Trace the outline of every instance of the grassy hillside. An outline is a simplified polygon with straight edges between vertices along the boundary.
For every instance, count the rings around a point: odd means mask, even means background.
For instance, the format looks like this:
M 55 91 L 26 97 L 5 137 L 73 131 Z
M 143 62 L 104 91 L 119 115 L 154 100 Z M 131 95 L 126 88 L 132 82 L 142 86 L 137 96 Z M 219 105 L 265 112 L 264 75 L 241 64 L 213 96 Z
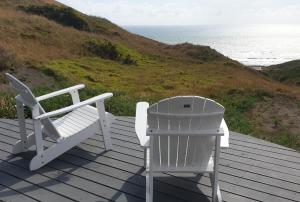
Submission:
M 292 116 L 286 116 L 274 106 L 280 105 L 287 108 L 292 104 L 292 111 L 300 114 L 300 88 L 296 86 L 290 86 L 272 80 L 264 75 L 245 67 L 237 62 L 225 57 L 209 47 L 189 44 L 168 45 L 130 33 L 105 19 L 98 17 L 91 17 L 53 1 L 47 0 L 9 1 L 1 0 L 0 5 L 0 86 L 1 90 L 0 107 L 0 116 L 10 118 L 15 116 L 14 103 L 3 72 L 11 72 L 33 88 L 34 92 L 38 95 L 60 88 L 83 82 L 88 88 L 80 93 L 84 99 L 106 91 L 112 91 L 115 97 L 107 103 L 107 110 L 117 115 L 135 115 L 135 102 L 142 100 L 152 102 L 174 95 L 198 95 L 210 97 L 218 101 L 226 107 L 226 119 L 230 129 L 263 138 L 298 149 L 300 148 L 299 121 Z M 66 96 L 43 103 L 48 111 L 69 103 L 70 99 Z
M 263 73 L 272 78 L 281 82 L 286 83 L 293 84 L 299 86 L 300 86 L 300 60 L 297 60 L 293 61 L 277 65 L 270 66 L 266 68 L 263 69 Z

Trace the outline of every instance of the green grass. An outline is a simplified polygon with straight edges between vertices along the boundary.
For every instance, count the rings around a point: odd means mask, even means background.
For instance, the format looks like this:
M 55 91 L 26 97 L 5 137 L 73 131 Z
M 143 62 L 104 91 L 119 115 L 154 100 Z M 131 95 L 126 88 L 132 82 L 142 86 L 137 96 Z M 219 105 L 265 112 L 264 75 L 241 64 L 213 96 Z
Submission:
M 16 116 L 15 103 L 14 99 L 13 94 L 9 93 L 5 93 L 1 92 L 0 95 L 0 117 L 5 118 L 15 118 Z
M 278 144 L 283 145 L 287 147 L 295 149 L 299 151 L 300 151 L 300 133 L 298 134 L 292 134 L 286 131 L 284 131 L 277 134 L 274 134 L 271 139 L 269 139 L 270 141 L 275 143 Z
M 211 96 L 226 107 L 225 117 L 230 129 L 239 132 L 247 134 L 253 132 L 252 129 L 251 123 L 245 114 L 262 98 L 262 93 L 255 91 L 257 92 L 244 93 L 240 91 L 231 90 L 228 93 L 221 96 Z M 125 116 L 135 116 L 135 111 L 136 103 L 140 101 L 146 101 L 152 103 L 156 102 L 163 97 L 145 96 L 141 97 L 131 96 L 124 92 L 113 91 L 114 96 L 106 101 L 106 110 L 116 115 Z M 67 106 L 71 104 L 71 98 L 69 94 L 66 94 L 40 102 L 46 111 L 50 111 Z M 2 106 L 0 112 L 0 117 L 15 118 L 14 100 L 12 94 L 2 94 L 1 99 Z M 80 96 L 82 100 L 107 92 L 107 90 L 99 88 L 92 88 L 88 87 L 80 91 Z M 72 84 L 61 83 L 54 88 L 44 87 L 40 87 L 33 89 L 34 95 L 39 96 L 69 86 Z M 29 111 L 27 111 L 27 117 L 31 117 Z
M 118 92 L 114 92 L 114 96 L 106 100 L 105 103 L 106 110 L 116 115 L 125 116 L 135 116 L 135 106 L 138 101 L 145 100 L 145 98 L 141 98 L 129 96 L 124 93 Z M 13 93 L 0 93 L 0 117 L 5 118 L 12 118 L 12 119 L 16 118 L 15 101 Z M 64 94 L 59 96 L 42 101 L 41 100 L 41 104 L 47 112 L 62 108 L 68 106 L 72 104 L 72 100 L 70 94 Z M 98 89 L 85 88 L 79 91 L 81 100 L 85 100 L 92 97 L 103 93 L 108 91 Z M 54 88 L 44 87 L 33 88 L 33 92 L 36 97 L 52 92 L 56 90 L 70 86 L 65 84 L 61 85 L 61 84 Z M 29 109 L 25 109 L 25 117 L 31 117 L 31 113 Z M 153 99 L 149 99 L 150 101 Z
M 114 60 L 105 59 L 98 57 L 83 57 L 79 59 L 69 59 L 53 60 L 47 63 L 41 65 L 37 65 L 36 68 L 41 70 L 46 74 L 55 78 L 58 82 L 66 81 L 73 83 L 77 83 L 81 82 L 85 84 L 90 88 L 101 89 L 105 89 L 109 91 L 123 92 L 134 97 L 156 97 L 161 98 L 181 94 L 197 94 L 204 95 L 203 91 L 211 91 L 217 89 L 220 91 L 223 80 L 231 78 L 221 75 L 220 71 L 215 71 L 215 65 L 208 64 L 199 67 L 199 64 L 190 63 L 184 65 L 177 61 L 161 61 L 157 59 L 139 55 L 135 53 L 130 52 L 137 61 L 138 65 L 126 65 Z M 203 74 L 203 67 L 211 68 L 206 70 L 205 74 Z

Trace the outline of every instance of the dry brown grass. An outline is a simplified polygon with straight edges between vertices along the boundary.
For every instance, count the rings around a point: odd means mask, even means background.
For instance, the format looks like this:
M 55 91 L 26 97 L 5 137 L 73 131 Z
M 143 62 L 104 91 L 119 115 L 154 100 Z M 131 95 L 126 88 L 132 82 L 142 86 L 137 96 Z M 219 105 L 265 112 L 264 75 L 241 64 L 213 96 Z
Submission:
M 210 94 L 215 91 L 220 91 L 237 88 L 238 89 L 263 89 L 270 92 L 277 92 L 300 98 L 299 88 L 291 86 L 284 85 L 269 79 L 254 71 L 247 69 L 238 63 L 225 58 L 221 55 L 216 53 L 210 53 L 207 49 L 186 44 L 179 46 L 170 46 L 139 36 L 131 34 L 124 30 L 102 19 L 99 19 L 109 31 L 111 33 L 117 32 L 118 34 L 107 35 L 107 33 L 93 33 L 77 30 L 73 28 L 60 25 L 43 17 L 29 14 L 16 10 L 15 7 L 23 1 L 13 1 L 2 1 L 7 3 L 0 8 L 0 46 L 12 51 L 21 61 L 38 62 L 44 62 L 60 59 L 73 59 L 82 57 L 84 53 L 82 46 L 87 40 L 94 39 L 106 39 L 135 49 L 142 53 L 153 57 L 155 61 L 154 65 L 150 64 L 144 64 L 145 69 L 148 69 L 147 74 L 154 75 L 163 72 L 170 72 L 169 78 L 166 83 L 167 88 L 172 84 L 171 80 L 175 77 L 184 77 L 181 81 L 184 85 L 176 87 L 176 90 L 169 90 L 170 94 L 181 93 L 187 94 L 192 93 Z M 199 51 L 199 55 L 203 55 L 205 51 L 217 58 L 206 61 L 189 60 L 185 53 L 190 50 Z M 162 81 L 154 77 L 149 76 L 143 79 L 143 83 L 153 83 Z M 48 3 L 55 3 L 55 1 L 26 1 L 26 4 L 33 3 L 43 4 Z M 95 24 L 98 19 L 86 17 Z M 180 71 L 187 74 L 186 78 L 180 74 Z M 160 65 L 161 62 L 163 68 L 155 67 Z M 15 3 L 14 6 L 6 2 Z M 155 73 L 150 74 L 150 70 Z M 140 74 L 137 78 L 141 78 Z M 168 76 L 163 77 L 168 79 Z

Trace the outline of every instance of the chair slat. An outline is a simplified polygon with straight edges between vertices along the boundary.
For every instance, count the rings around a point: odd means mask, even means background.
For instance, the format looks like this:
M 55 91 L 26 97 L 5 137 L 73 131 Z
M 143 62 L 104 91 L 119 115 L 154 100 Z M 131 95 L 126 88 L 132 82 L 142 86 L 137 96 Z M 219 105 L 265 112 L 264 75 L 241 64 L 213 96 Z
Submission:
M 208 117 L 202 120 L 202 125 L 203 129 L 210 129 L 219 128 L 223 117 L 223 114 L 216 114 L 216 115 Z M 205 103 L 204 110 L 205 114 L 206 113 L 223 112 L 224 114 L 224 107 L 212 100 L 208 99 L 207 99 Z
M 169 137 L 167 136 L 159 136 L 160 146 L 161 165 L 161 166 L 166 167 L 168 167 L 169 163 Z M 158 104 L 158 112 L 167 113 L 169 113 L 169 99 L 167 99 L 160 101 Z M 168 117 L 159 117 L 158 120 L 159 125 L 159 129 L 165 130 L 169 130 L 169 121 Z M 157 138 L 156 136 L 155 138 Z
M 178 137 L 176 136 L 169 136 L 170 140 L 170 163 L 169 167 L 176 167 L 178 162 L 178 142 Z M 179 131 L 179 127 L 180 119 L 174 119 L 170 118 L 169 121 L 169 131 Z M 174 108 L 176 108 L 176 101 L 174 104 L 174 100 L 172 97 L 170 100 L 169 111 L 172 112 L 174 111 Z
M 202 113 L 204 113 L 204 107 L 206 99 L 207 98 L 199 97 L 194 97 L 193 100 L 193 106 L 192 115 L 199 115 L 206 116 Z M 193 130 L 201 130 L 201 118 L 199 117 L 193 117 L 193 119 L 191 121 L 191 125 L 190 129 Z M 203 118 L 205 118 L 204 116 Z
M 153 137 L 153 167 L 159 167 L 161 166 L 161 162 L 160 147 L 160 142 L 159 137 Z
M 148 114 L 149 114 L 147 118 L 148 119 L 148 123 L 149 131 L 154 131 L 158 130 L 158 118 L 156 117 L 150 116 L 151 112 L 157 112 L 158 108 L 158 105 L 156 104 L 148 108 Z M 161 163 L 160 149 L 159 138 L 153 137 L 153 167 L 158 167 L 161 165 L 160 161 Z
M 178 169 L 180 167 L 184 167 L 185 163 L 186 147 L 187 142 L 188 138 L 187 136 L 177 136 L 179 137 L 179 141 L 178 156 L 178 160 L 177 165 Z
M 168 136 L 169 138 L 169 167 L 176 167 L 177 153 L 177 148 L 178 136 Z

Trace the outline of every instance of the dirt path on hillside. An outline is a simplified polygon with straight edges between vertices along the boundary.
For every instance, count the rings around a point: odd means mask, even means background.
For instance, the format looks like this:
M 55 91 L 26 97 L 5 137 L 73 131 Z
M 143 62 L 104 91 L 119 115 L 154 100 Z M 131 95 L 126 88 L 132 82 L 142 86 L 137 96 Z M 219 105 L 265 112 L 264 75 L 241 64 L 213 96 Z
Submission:
M 56 81 L 54 79 L 48 76 L 47 76 L 40 71 L 32 68 L 20 67 L 19 66 L 18 70 L 12 70 L 14 71 L 9 70 L 0 72 L 0 91 L 3 92 L 10 92 L 13 90 L 8 86 L 8 81 L 5 75 L 6 71 L 10 73 L 23 82 L 27 85 L 32 89 L 35 87 L 40 86 L 45 86 L 49 87 L 53 85 Z
M 273 134 L 279 132 L 288 132 L 296 135 L 300 135 L 300 101 L 294 98 L 292 98 L 282 95 L 276 95 L 272 97 L 267 97 L 261 102 L 256 105 L 250 112 L 250 117 L 256 129 L 266 133 Z

